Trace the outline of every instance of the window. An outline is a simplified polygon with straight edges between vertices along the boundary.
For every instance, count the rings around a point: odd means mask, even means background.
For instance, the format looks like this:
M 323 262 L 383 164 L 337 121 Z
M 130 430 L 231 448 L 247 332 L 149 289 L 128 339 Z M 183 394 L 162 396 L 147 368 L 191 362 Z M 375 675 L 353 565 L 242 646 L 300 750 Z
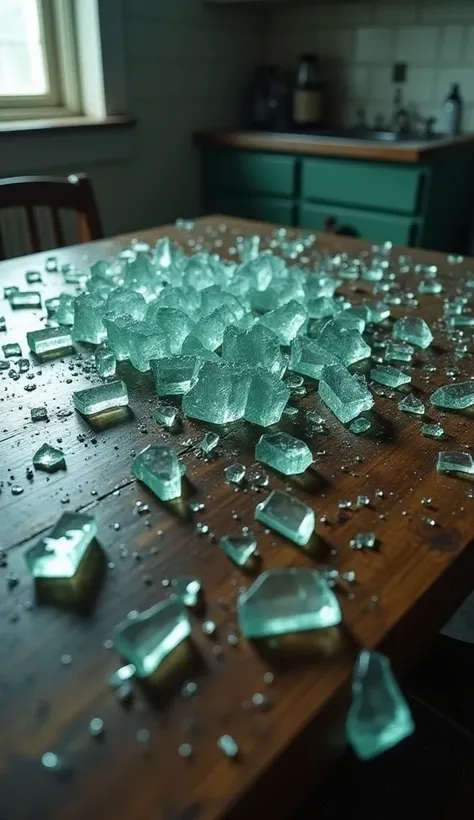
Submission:
M 76 49 L 71 0 L 0 0 L 0 118 L 14 120 L 25 118 L 38 118 L 80 113 Z

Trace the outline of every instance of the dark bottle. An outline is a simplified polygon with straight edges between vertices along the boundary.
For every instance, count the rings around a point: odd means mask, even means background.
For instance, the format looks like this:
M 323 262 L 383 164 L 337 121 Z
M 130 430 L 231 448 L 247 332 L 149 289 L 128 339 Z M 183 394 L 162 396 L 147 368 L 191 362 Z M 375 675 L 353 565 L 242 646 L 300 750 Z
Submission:
M 450 93 L 446 99 L 443 108 L 442 132 L 448 135 L 455 135 L 460 133 L 461 129 L 461 124 L 463 105 L 462 99 L 459 92 L 459 85 L 456 83 L 452 84 Z
M 293 94 L 293 120 L 296 127 L 304 129 L 322 125 L 323 115 L 323 83 L 320 64 L 317 55 L 304 54 L 300 57 Z

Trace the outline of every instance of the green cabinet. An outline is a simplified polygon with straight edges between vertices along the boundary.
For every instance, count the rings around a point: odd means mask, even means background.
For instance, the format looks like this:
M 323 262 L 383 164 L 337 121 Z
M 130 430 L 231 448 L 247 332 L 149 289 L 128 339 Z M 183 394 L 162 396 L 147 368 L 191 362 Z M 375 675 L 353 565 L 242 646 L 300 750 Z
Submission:
M 205 147 L 203 151 L 203 213 L 217 213 L 321 231 L 325 229 L 330 219 L 337 232 L 346 232 L 375 243 L 390 241 L 394 244 L 423 247 L 448 252 L 466 253 L 473 210 L 474 188 L 471 184 L 474 161 L 468 146 L 466 151 L 455 154 L 434 154 L 432 160 L 423 164 L 323 157 L 232 148 Z

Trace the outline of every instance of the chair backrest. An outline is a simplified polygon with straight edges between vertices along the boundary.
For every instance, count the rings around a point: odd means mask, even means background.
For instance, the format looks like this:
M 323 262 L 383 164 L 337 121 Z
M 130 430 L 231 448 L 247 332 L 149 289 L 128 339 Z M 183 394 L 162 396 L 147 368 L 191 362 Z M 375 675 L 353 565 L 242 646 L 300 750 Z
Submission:
M 0 180 L 0 212 L 12 209 L 20 209 L 26 218 L 26 231 L 30 247 L 21 253 L 37 252 L 48 249 L 42 246 L 40 221 L 38 217 L 38 209 L 45 209 L 49 210 L 54 247 L 63 247 L 72 242 L 66 240 L 63 222 L 61 216 L 62 211 L 74 211 L 77 215 L 76 227 L 79 241 L 84 242 L 104 238 L 99 214 L 90 180 L 86 174 L 72 174 L 66 178 L 56 177 L 27 176 Z M 0 259 L 6 259 L 5 245 L 1 221 L 0 222 Z

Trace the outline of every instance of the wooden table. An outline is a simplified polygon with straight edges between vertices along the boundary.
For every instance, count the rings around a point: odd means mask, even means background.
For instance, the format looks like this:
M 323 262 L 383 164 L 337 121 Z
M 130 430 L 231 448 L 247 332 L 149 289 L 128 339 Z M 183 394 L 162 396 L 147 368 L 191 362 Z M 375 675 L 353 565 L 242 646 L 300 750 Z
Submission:
M 327 420 L 328 434 L 312 436 L 303 411 L 280 425 L 310 442 L 316 465 L 305 478 L 285 479 L 269 471 L 271 488 L 290 487 L 332 524 L 317 523 L 320 537 L 310 555 L 254 522 L 254 508 L 267 492 L 237 491 L 224 480 L 224 467 L 238 460 L 253 465 L 253 444 L 262 431 L 240 422 L 221 431 L 221 457 L 208 462 L 198 457 L 196 444 L 210 426 L 186 419 L 180 435 L 165 433 L 151 418 L 157 402 L 149 375 L 136 377 L 125 364 L 119 370 L 129 385 L 133 418 L 109 429 L 92 429 L 72 408 L 72 390 L 92 384 L 87 365 L 90 349 L 82 355 L 32 367 L 34 379 L 11 380 L 5 371 L 0 373 L 0 512 L 0 543 L 8 565 L 0 570 L 0 820 L 83 820 L 87 817 L 115 820 L 216 820 L 223 817 L 283 817 L 301 801 L 344 747 L 343 729 L 353 661 L 359 646 L 379 647 L 391 656 L 396 672 L 403 673 L 472 588 L 474 567 L 472 483 L 435 472 L 437 451 L 474 445 L 474 430 L 468 414 L 443 414 L 428 407 L 426 414 L 444 424 L 447 440 L 440 442 L 420 436 L 421 419 L 397 411 L 397 400 L 376 396 L 373 434 L 358 437 L 348 432 L 317 399 L 314 383 L 299 403 L 301 411 L 313 408 Z M 242 639 L 235 648 L 226 641 L 236 624 L 235 603 L 237 591 L 249 578 L 231 566 L 212 538 L 195 531 L 200 520 L 217 539 L 246 525 L 256 529 L 264 568 L 326 564 L 357 572 L 357 584 L 340 595 L 346 626 L 323 637 L 284 641 L 277 647 L 253 645 Z M 208 616 L 218 623 L 217 641 L 205 637 L 196 618 L 194 628 L 195 658 L 181 657 L 174 672 L 199 683 L 196 698 L 181 697 L 179 683 L 156 702 L 137 687 L 130 707 L 120 706 L 106 679 L 121 663 L 106 641 L 131 609 L 143 609 L 167 597 L 169 578 L 194 574 L 204 582 Z M 110 565 L 94 609 L 87 616 L 34 603 L 33 584 L 24 567 L 24 553 L 67 509 L 92 513 Z M 471 358 L 455 360 L 438 325 L 444 298 L 474 264 L 473 259 L 451 268 L 443 256 L 413 251 L 413 258 L 437 263 L 444 272 L 445 294 L 420 297 L 422 314 L 435 328 L 435 347 L 416 355 L 412 384 L 427 399 L 436 386 L 450 381 L 445 372 L 455 366 L 464 378 L 473 372 Z M 187 503 L 164 506 L 129 474 L 133 454 L 151 442 L 171 441 L 181 454 L 193 489 L 191 499 L 205 502 L 202 512 L 190 515 Z M 64 448 L 68 471 L 25 478 L 34 452 L 45 441 Z M 59 263 L 85 264 L 119 251 L 131 236 L 57 251 Z M 26 355 L 25 330 L 41 327 L 42 313 L 11 310 L 5 302 L 0 307 L 9 328 L 0 341 L 20 341 Z M 44 268 L 46 254 L 6 261 L 0 267 L 0 284 L 25 286 L 24 272 Z M 354 552 L 348 545 L 355 533 L 374 530 L 380 542 L 379 552 Z M 233 233 L 221 234 L 225 248 L 238 232 L 268 234 L 272 226 L 226 219 Z M 224 758 L 215 745 L 223 733 L 232 734 L 242 750 L 238 762 Z M 362 246 L 355 240 L 323 236 L 318 249 L 344 249 L 358 254 Z M 53 750 L 61 756 L 66 769 L 63 778 L 41 767 L 41 754 Z M 194 236 L 214 241 L 222 216 L 197 221 Z M 371 506 L 341 515 L 337 503 L 368 494 Z M 152 242 L 166 233 L 186 243 L 190 235 L 167 226 L 139 235 Z M 247 708 L 250 697 L 260 691 L 270 698 L 272 708 L 266 712 Z M 101 717 L 106 725 L 103 740 L 92 739 L 87 728 L 92 717 Z M 44 273 L 43 297 L 58 293 L 60 275 Z M 46 404 L 50 422 L 31 423 L 30 408 Z M 184 741 L 193 744 L 194 758 L 184 761 L 176 750 Z M 140 728 L 151 731 L 150 743 L 143 747 L 135 738 Z M 147 515 L 136 514 L 139 500 L 150 506 Z M 424 362 L 436 362 L 437 372 L 425 373 Z M 14 484 L 25 488 L 21 495 L 11 494 Z M 406 308 L 395 308 L 395 317 L 411 312 Z M 432 498 L 432 510 L 422 504 L 424 498 Z M 263 681 L 271 670 L 274 683 Z M 407 290 L 416 284 L 407 276 Z

